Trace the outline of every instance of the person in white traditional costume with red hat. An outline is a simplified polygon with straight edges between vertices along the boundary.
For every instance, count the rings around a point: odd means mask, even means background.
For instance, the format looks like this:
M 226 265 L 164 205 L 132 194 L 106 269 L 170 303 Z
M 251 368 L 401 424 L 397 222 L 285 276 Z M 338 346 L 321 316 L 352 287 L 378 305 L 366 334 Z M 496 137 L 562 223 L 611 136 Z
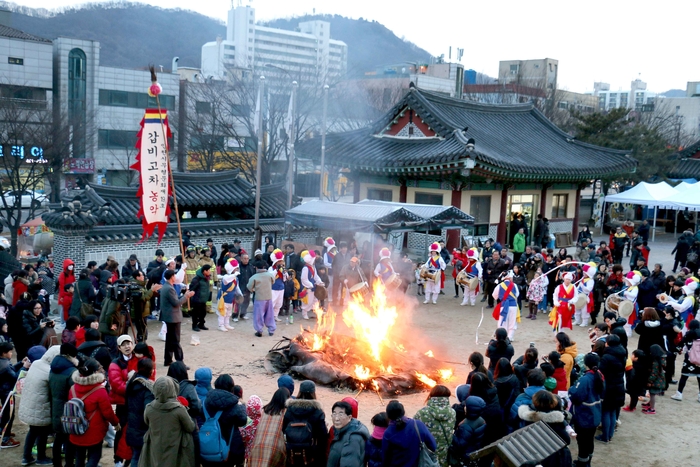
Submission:
M 221 284 L 217 296 L 217 303 L 223 296 L 224 308 L 223 313 L 217 309 L 218 329 L 223 332 L 235 329 L 230 324 L 234 304 L 236 296 L 243 296 L 239 287 L 238 280 L 238 276 L 240 272 L 238 260 L 231 258 L 226 261 L 224 267 L 226 274 L 221 277 Z
M 552 327 L 554 332 L 558 332 L 562 328 L 566 328 L 573 329 L 572 322 L 572 318 L 575 312 L 574 303 L 578 295 L 577 287 L 572 283 L 574 276 L 572 272 L 567 272 L 563 274 L 563 283 L 558 285 L 555 289 L 553 295 L 554 306 L 549 317 L 549 323 Z
M 427 280 L 425 284 L 425 304 L 429 303 L 432 294 L 432 303 L 436 305 L 441 288 L 441 284 L 440 279 L 442 271 L 446 268 L 445 262 L 440 254 L 441 246 L 436 241 L 429 246 L 429 258 L 424 265 L 430 274 L 438 274 L 438 281 Z
M 696 298 L 695 297 L 695 292 L 699 284 L 697 277 L 690 277 L 685 280 L 684 286 L 680 288 L 683 292 L 683 295 L 677 300 L 666 294 L 662 294 L 664 297 L 663 303 L 673 308 L 679 312 L 681 318 L 685 324 L 683 334 L 687 331 L 689 322 L 696 318 L 694 314 Z
M 624 299 L 634 303 L 634 310 L 627 320 L 627 324 L 623 325 L 628 337 L 632 337 L 632 330 L 637 318 L 639 308 L 637 303 L 638 289 L 638 284 L 641 282 L 642 276 L 639 271 L 629 271 L 624 277 L 623 281 L 627 286 L 622 293 Z
M 597 264 L 590 262 L 583 265 L 582 269 L 584 276 L 578 286 L 578 295 L 584 295 L 586 298 L 586 303 L 580 308 L 575 309 L 573 325 L 578 325 L 582 327 L 588 326 L 590 314 L 593 310 L 593 305 L 594 301 L 593 296 L 593 290 L 595 282 L 593 279 L 597 271 Z
M 301 287 L 299 294 L 299 299 L 302 300 L 302 318 L 307 320 L 309 319 L 308 312 L 313 309 L 316 299 L 314 292 L 317 286 L 325 286 L 318 274 L 314 264 L 316 256 L 313 250 L 305 250 L 301 252 L 301 257 L 304 263 L 301 273 L 300 283 Z
M 513 279 L 513 270 L 509 270 L 506 274 L 504 280 L 497 285 L 492 294 L 493 298 L 498 301 L 492 315 L 498 322 L 498 327 L 507 329 L 508 337 L 512 342 L 514 337 L 514 333 L 517 328 L 517 323 L 519 320 L 519 313 L 518 302 L 519 290 Z
M 483 269 L 479 261 L 479 253 L 477 248 L 472 248 L 467 251 L 467 258 L 466 265 L 460 272 L 465 272 L 469 278 L 478 276 L 479 282 L 473 291 L 471 288 L 465 288 L 464 293 L 463 300 L 461 304 L 463 307 L 469 303 L 474 307 L 476 303 L 476 298 L 480 290 L 480 284 L 482 280 L 483 273 Z
M 284 299 L 285 283 L 289 278 L 284 266 L 284 253 L 279 249 L 274 249 L 270 256 L 270 259 L 272 263 L 268 270 L 275 278 L 272 288 L 272 299 L 275 321 L 282 321 L 278 316 L 284 303 Z
M 329 291 L 332 291 L 333 281 L 332 264 L 336 254 L 337 254 L 338 250 L 334 240 L 331 236 L 324 239 L 324 244 L 326 251 L 323 255 L 323 262 L 326 268 L 329 280 L 329 284 L 326 284 Z M 332 295 L 331 293 L 326 302 L 332 302 Z
M 379 254 L 380 260 L 377 264 L 374 270 L 374 276 L 382 281 L 383 284 L 386 285 L 389 279 L 395 272 L 393 265 L 391 261 L 391 251 L 385 247 L 380 250 Z

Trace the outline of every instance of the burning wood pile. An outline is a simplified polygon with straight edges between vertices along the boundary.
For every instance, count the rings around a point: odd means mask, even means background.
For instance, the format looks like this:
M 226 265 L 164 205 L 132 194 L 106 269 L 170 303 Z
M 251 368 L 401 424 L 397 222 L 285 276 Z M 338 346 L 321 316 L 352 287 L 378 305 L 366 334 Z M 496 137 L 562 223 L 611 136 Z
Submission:
M 444 362 L 437 360 L 431 350 L 418 349 L 419 340 L 415 330 L 398 332 L 397 320 L 401 320 L 395 304 L 401 301 L 386 294 L 383 285 L 379 281 L 374 284 L 374 292 L 367 307 L 362 296 L 354 296 L 342 314 L 342 320 L 352 335 L 344 335 L 336 332 L 336 313 L 332 310 L 324 314 L 321 309 L 315 310 L 319 320 L 314 328 L 301 328 L 301 332 L 297 337 L 280 341 L 267 355 L 265 367 L 272 371 L 289 372 L 324 385 L 374 391 L 381 394 L 394 395 L 424 390 L 452 379 L 453 370 Z

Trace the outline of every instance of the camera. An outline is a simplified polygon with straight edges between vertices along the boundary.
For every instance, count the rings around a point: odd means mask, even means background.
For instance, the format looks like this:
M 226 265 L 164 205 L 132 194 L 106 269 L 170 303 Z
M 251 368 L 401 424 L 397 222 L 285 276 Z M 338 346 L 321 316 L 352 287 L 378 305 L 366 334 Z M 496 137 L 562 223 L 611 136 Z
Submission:
M 110 299 L 123 303 L 127 301 L 141 298 L 143 295 L 143 293 L 140 286 L 135 284 L 116 284 L 108 287 Z
M 48 327 L 53 328 L 55 325 L 55 321 L 49 318 L 45 318 L 41 320 L 42 323 L 46 323 L 46 327 Z

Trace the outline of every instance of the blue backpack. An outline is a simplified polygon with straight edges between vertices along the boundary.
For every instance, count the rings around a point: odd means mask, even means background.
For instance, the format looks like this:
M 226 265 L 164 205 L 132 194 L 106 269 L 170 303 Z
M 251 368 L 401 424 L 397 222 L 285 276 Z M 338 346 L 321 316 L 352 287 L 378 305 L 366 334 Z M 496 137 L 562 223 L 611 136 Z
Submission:
M 231 427 L 231 434 L 227 444 L 224 439 L 223 440 L 219 419 L 224 411 L 218 411 L 214 417 L 210 417 L 207 410 L 203 406 L 203 410 L 205 417 L 205 421 L 198 434 L 200 443 L 200 453 L 203 460 L 215 463 L 225 462 L 229 456 L 229 451 L 235 427 Z

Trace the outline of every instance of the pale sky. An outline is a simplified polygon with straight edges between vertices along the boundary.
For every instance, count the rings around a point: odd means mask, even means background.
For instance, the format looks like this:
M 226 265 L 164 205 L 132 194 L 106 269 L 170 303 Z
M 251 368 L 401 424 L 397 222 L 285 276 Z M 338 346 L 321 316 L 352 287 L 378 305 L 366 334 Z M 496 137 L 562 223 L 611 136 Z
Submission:
M 700 81 L 700 65 L 698 61 L 697 20 L 700 16 L 700 3 L 696 0 L 669 0 L 653 2 L 648 0 L 599 0 L 577 1 L 536 0 L 528 2 L 507 0 L 495 2 L 460 0 L 423 1 L 411 0 L 240 0 L 243 5 L 251 4 L 256 10 L 256 20 L 297 16 L 314 12 L 375 20 L 436 56 L 444 53 L 447 58 L 449 47 L 466 49 L 462 61 L 465 67 L 497 77 L 499 60 L 554 58 L 559 60 L 559 88 L 580 92 L 592 91 L 594 81 L 610 82 L 611 90 L 629 89 L 631 81 L 639 77 L 648 84 L 648 90 L 662 92 L 671 89 L 686 89 L 686 81 Z M 167 8 L 189 9 L 225 21 L 228 9 L 239 0 L 149 0 L 141 2 Z M 85 2 L 72 0 L 15 0 L 16 3 L 36 8 L 53 8 L 78 5 Z

